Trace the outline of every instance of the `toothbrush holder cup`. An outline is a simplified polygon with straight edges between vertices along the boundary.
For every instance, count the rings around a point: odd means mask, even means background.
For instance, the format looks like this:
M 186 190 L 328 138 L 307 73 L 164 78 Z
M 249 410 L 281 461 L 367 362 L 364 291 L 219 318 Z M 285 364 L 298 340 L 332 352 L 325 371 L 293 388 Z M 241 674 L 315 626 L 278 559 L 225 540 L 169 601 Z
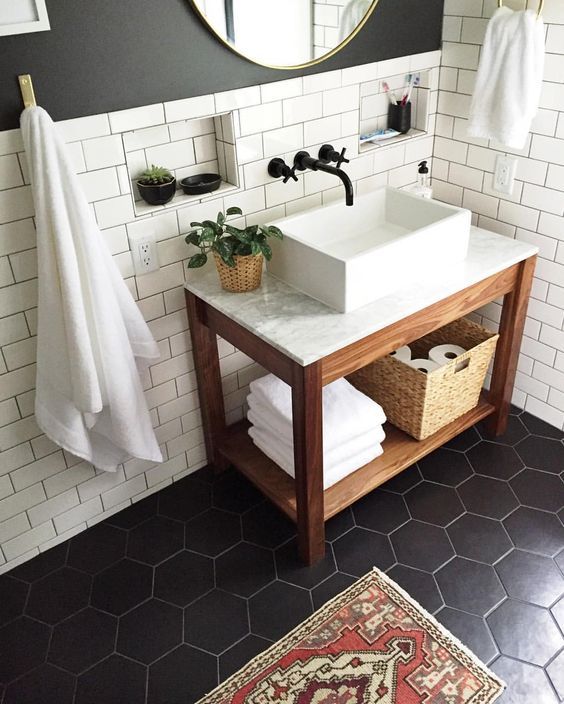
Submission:
M 390 104 L 388 112 L 388 128 L 394 129 L 402 134 L 407 133 L 411 128 L 411 102 L 407 102 L 405 105 L 399 104 Z

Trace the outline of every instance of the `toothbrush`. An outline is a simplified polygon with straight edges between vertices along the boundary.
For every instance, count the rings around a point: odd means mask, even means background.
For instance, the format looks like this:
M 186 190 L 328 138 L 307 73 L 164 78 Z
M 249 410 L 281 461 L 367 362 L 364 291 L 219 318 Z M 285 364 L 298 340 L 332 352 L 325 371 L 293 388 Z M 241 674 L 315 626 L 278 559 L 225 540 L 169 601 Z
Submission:
M 418 85 L 420 81 L 420 77 L 417 75 L 411 75 L 410 78 L 408 87 L 407 91 L 404 96 L 401 104 L 405 106 L 409 101 L 411 97 L 412 93 L 414 87 Z
M 393 105 L 397 105 L 397 100 L 394 95 L 390 90 L 389 86 L 387 82 L 383 82 L 382 87 L 383 85 L 384 92 L 387 94 L 390 101 Z

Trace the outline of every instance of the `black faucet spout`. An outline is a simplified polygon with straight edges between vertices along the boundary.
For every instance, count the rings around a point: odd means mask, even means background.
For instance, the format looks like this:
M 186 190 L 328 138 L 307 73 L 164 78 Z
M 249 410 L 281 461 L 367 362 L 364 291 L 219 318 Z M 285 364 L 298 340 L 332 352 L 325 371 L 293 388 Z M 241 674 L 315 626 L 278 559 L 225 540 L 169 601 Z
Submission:
M 301 151 L 296 154 L 294 162 L 295 168 L 299 170 L 311 169 L 313 171 L 322 171 L 337 176 L 342 182 L 345 188 L 346 202 L 346 206 L 352 206 L 354 202 L 354 192 L 352 183 L 347 173 L 340 168 L 335 167 L 321 160 L 311 157 L 306 151 Z

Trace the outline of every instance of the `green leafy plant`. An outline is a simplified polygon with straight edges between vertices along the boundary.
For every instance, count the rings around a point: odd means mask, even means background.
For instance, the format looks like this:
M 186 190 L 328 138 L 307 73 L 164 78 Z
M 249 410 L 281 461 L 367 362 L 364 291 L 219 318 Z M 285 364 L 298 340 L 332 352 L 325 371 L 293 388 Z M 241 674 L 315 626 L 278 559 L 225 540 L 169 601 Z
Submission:
M 169 183 L 174 180 L 174 177 L 170 171 L 163 167 L 153 165 L 143 172 L 138 180 L 143 185 L 161 185 Z
M 242 215 L 242 210 L 237 207 L 229 207 L 225 213 L 219 212 L 215 221 L 192 222 L 190 226 L 196 228 L 185 237 L 186 243 L 191 244 L 199 248 L 200 252 L 191 256 L 188 262 L 188 268 L 198 268 L 206 264 L 209 253 L 217 253 L 228 267 L 236 267 L 235 256 L 246 256 L 262 254 L 269 261 L 272 256 L 272 251 L 267 239 L 271 236 L 282 240 L 282 232 L 275 226 L 264 226 L 254 225 L 241 229 L 227 223 L 226 220 L 229 216 Z

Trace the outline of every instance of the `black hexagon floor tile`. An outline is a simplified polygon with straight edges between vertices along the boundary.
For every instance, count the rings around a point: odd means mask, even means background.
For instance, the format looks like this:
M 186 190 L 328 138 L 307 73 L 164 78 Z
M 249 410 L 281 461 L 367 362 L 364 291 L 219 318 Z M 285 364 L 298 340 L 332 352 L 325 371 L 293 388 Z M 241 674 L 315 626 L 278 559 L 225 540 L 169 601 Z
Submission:
M 456 556 L 452 561 L 440 569 L 435 575 L 440 591 L 446 605 L 464 611 L 483 617 L 505 598 L 505 592 L 495 571 L 491 566 Z
M 472 448 L 466 453 L 469 460 L 475 471 L 479 474 L 494 478 L 507 480 L 513 477 L 521 471 L 524 466 L 523 462 L 513 447 L 506 446 L 492 442 L 488 442 L 484 441 Z
M 554 605 L 551 609 L 552 614 L 559 626 L 564 635 L 564 596 L 558 603 Z
M 542 470 L 556 474 L 560 474 L 564 468 L 564 444 L 558 440 L 552 440 L 535 436 L 530 436 L 517 444 L 516 449 L 526 466 L 530 468 Z
M 548 556 L 554 556 L 564 548 L 564 527 L 556 516 L 543 511 L 525 507 L 520 507 L 503 521 L 505 527 L 516 547 L 535 552 L 540 552 Z
M 457 490 L 467 511 L 491 518 L 502 519 L 514 510 L 518 505 L 517 499 L 507 482 L 501 480 L 475 475 L 459 486 Z
M 332 518 L 325 523 L 325 536 L 327 541 L 333 541 L 340 537 L 351 529 L 355 524 L 352 509 L 349 507 Z
M 29 588 L 29 584 L 13 578 L 9 575 L 4 575 L 0 577 L 0 627 L 17 617 L 22 615 L 27 598 Z
M 509 685 L 500 700 L 500 704 L 524 704 L 531 701 L 531 693 L 534 693 L 534 704 L 557 704 L 557 699 L 545 673 L 541 668 L 503 656 L 492 665 L 492 670 Z
M 48 655 L 48 661 L 57 666 L 77 675 L 114 652 L 117 629 L 117 618 L 92 608 L 87 608 L 59 624 L 54 628 Z
M 418 462 L 418 464 L 423 477 L 429 481 L 445 485 L 451 487 L 457 486 L 472 475 L 473 471 L 465 455 L 459 452 L 446 448 L 440 448 Z
M 198 648 L 214 654 L 219 654 L 226 650 L 246 636 L 249 632 L 247 601 L 241 597 L 216 589 L 190 605 L 184 610 L 184 641 Z
M 295 535 L 296 529 L 294 523 L 275 507 L 269 503 L 265 502 L 258 505 L 247 512 L 242 516 L 243 538 L 247 541 L 268 548 L 277 548 Z
M 564 440 L 564 432 L 540 419 L 533 416 L 528 413 L 524 412 L 521 417 L 524 424 L 526 426 L 530 433 L 547 438 L 550 438 L 560 440 Z
M 541 607 L 513 600 L 508 598 L 486 618 L 490 628 L 501 653 L 543 667 L 564 647 L 564 637 L 557 627 L 550 615 L 549 611 Z
M 531 507 L 553 512 L 559 511 L 564 504 L 564 483 L 559 476 L 545 472 L 531 469 L 525 469 L 510 482 L 512 488 L 518 498 L 522 504 Z
M 564 550 L 556 556 L 555 559 L 556 564 L 560 567 L 561 570 L 564 574 Z
M 246 637 L 219 656 L 219 671 L 220 679 L 223 681 L 243 667 L 253 658 L 268 648 L 273 642 L 255 635 L 251 634 Z
M 564 651 L 562 651 L 546 668 L 547 673 L 560 699 L 564 701 Z
M 408 521 L 410 517 L 403 496 L 384 490 L 376 489 L 355 503 L 352 508 L 356 525 L 383 533 L 389 533 Z
M 11 570 L 10 575 L 26 582 L 33 582 L 45 576 L 66 564 L 66 560 L 68 551 L 68 543 L 64 542 L 40 554 L 32 559 L 18 566 Z
M 113 526 L 127 530 L 135 527 L 155 514 L 157 510 L 158 498 L 158 494 L 153 494 L 106 519 L 105 523 Z
M 26 614 L 41 621 L 51 624 L 55 624 L 87 606 L 90 594 L 92 579 L 89 575 L 71 568 L 64 567 L 33 583 L 26 607 Z
M 130 531 L 127 552 L 128 557 L 138 561 L 153 565 L 158 564 L 184 548 L 184 525 L 178 521 L 156 515 Z
M 454 488 L 449 487 L 424 481 L 405 494 L 405 499 L 412 518 L 439 526 L 445 527 L 464 513 L 464 508 Z
M 417 465 L 415 464 L 398 474 L 394 477 L 383 484 L 381 488 L 387 491 L 403 494 L 415 486 L 423 480 L 422 476 Z
M 206 483 L 196 480 L 191 475 L 167 487 L 159 493 L 159 515 L 173 519 L 183 521 L 189 520 L 211 507 L 211 487 Z
M 493 564 L 513 547 L 510 540 L 500 521 L 466 513 L 448 527 L 447 532 L 458 555 L 478 561 Z
M 79 534 L 71 539 L 67 561 L 68 566 L 81 570 L 90 574 L 94 574 L 101 571 L 125 556 L 127 533 L 120 529 L 107 524 L 101 523 Z
M 298 556 L 297 540 L 291 540 L 276 551 L 275 556 L 277 575 L 280 580 L 308 589 L 313 588 L 337 571 L 331 547 L 327 544 L 325 557 L 316 564 L 310 567 L 304 565 L 300 560 Z
M 147 668 L 142 664 L 132 661 L 115 653 L 99 663 L 81 675 L 78 679 L 75 700 L 75 704 L 92 704 L 96 702 L 107 704 L 144 704 L 146 691 Z
M 241 540 L 241 521 L 240 517 L 231 513 L 215 509 L 209 509 L 187 522 L 185 528 L 185 548 L 213 557 L 232 547 Z
M 70 674 L 50 665 L 45 664 L 30 672 L 7 687 L 3 703 L 8 704 L 72 704 L 74 697 L 75 677 Z
M 475 427 L 472 427 L 455 437 L 445 444 L 445 448 L 463 452 L 469 449 L 482 439 Z
M 375 566 L 382 570 L 386 570 L 394 564 L 395 560 L 388 536 L 359 527 L 355 527 L 333 543 L 335 557 L 339 571 L 359 577 L 367 573 Z
M 530 433 L 523 423 L 520 417 L 509 415 L 507 429 L 503 435 L 493 438 L 488 429 L 485 421 L 480 422 L 477 427 L 481 436 L 484 440 L 510 446 L 514 445 Z
M 336 573 L 323 582 L 311 591 L 312 595 L 314 609 L 318 609 L 328 601 L 342 592 L 355 582 L 357 578 L 337 571 Z
M 195 702 L 218 685 L 217 670 L 217 657 L 183 644 L 153 664 L 149 668 L 147 704 L 174 704 L 178 703 L 187 704 Z
M 187 551 L 181 551 L 155 568 L 154 597 L 178 606 L 183 607 L 211 590 L 215 585 L 213 560 L 198 554 Z
M 564 592 L 564 577 L 551 558 L 520 550 L 514 550 L 496 564 L 495 568 L 507 592 L 510 597 L 541 606 L 548 607 L 555 603 Z
M 0 660 L 0 683 L 8 683 L 45 662 L 51 631 L 47 625 L 31 619 L 23 615 L 0 629 L 0 642 L 2 646 L 2 656 Z
M 131 611 L 120 619 L 116 649 L 118 653 L 148 665 L 181 644 L 183 631 L 183 612 L 180 608 L 156 599 L 151 599 Z
M 444 529 L 431 525 L 412 520 L 390 535 L 395 554 L 399 563 L 429 572 L 433 572 L 455 555 L 454 551 Z
M 217 587 L 229 592 L 245 597 L 250 596 L 275 579 L 274 555 L 272 551 L 252 544 L 241 542 L 217 558 L 215 563 L 216 571 L 216 581 Z
M 448 607 L 444 607 L 434 616 L 441 623 L 456 637 L 463 643 L 479 658 L 486 664 L 499 654 L 490 632 L 483 618 Z
M 91 598 L 92 606 L 116 615 L 123 614 L 144 601 L 151 596 L 153 585 L 153 569 L 149 566 L 128 559 L 124 559 L 94 577 Z
M 434 578 L 431 574 L 402 565 L 396 565 L 389 570 L 387 574 L 430 613 L 434 613 L 444 605 L 443 601 Z
M 263 495 L 245 478 L 234 470 L 230 470 L 220 475 L 214 484 L 213 489 L 213 505 L 218 508 L 237 513 L 243 513 L 264 501 Z
M 308 617 L 312 612 L 312 604 L 309 592 L 304 589 L 278 581 L 264 589 L 249 600 L 249 612 L 251 631 L 254 634 L 270 640 L 275 641 L 279 639 Z

